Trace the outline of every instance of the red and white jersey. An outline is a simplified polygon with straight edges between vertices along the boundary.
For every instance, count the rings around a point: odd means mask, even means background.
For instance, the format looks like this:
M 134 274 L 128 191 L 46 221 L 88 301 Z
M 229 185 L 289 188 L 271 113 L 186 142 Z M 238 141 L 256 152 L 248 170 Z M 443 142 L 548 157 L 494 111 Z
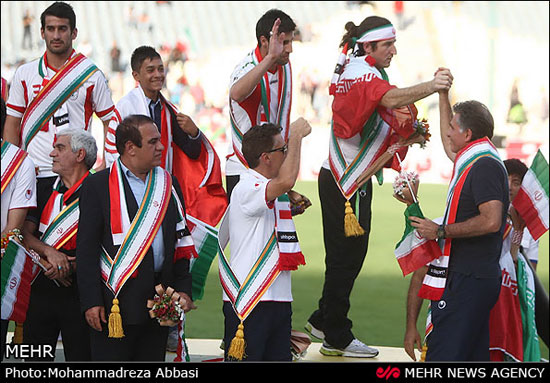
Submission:
M 39 169 L 38 177 L 56 176 L 52 171 L 52 161 L 49 154 L 52 150 L 56 134 L 61 129 L 67 127 L 78 127 L 90 132 L 92 121 L 93 112 L 103 121 L 109 121 L 112 116 L 114 105 L 106 78 L 99 69 L 79 88 L 61 106 L 53 115 L 51 119 L 41 129 L 30 143 L 27 150 L 34 163 Z M 22 118 L 28 106 L 40 91 L 56 73 L 57 71 L 48 65 L 45 53 L 43 57 L 22 65 L 17 69 L 11 83 L 7 105 L 7 114 L 17 118 Z M 76 55 L 74 50 L 71 57 Z
M 385 80 L 379 70 L 366 62 L 364 56 L 350 58 L 337 84 L 332 106 L 333 118 L 333 134 L 340 139 L 340 148 L 347 163 L 352 163 L 359 152 L 364 127 L 366 123 L 378 107 L 382 98 L 386 92 L 395 87 Z M 330 169 L 328 158 L 323 164 L 323 168 Z

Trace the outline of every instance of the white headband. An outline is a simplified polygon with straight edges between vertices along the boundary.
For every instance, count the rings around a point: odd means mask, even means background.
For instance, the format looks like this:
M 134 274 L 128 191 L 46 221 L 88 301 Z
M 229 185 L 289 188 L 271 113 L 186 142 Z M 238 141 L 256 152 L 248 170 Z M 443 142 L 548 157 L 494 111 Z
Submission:
M 391 39 L 396 37 L 396 30 L 392 24 L 387 24 L 382 26 L 372 29 L 364 33 L 357 41 L 359 43 L 368 42 L 372 42 Z

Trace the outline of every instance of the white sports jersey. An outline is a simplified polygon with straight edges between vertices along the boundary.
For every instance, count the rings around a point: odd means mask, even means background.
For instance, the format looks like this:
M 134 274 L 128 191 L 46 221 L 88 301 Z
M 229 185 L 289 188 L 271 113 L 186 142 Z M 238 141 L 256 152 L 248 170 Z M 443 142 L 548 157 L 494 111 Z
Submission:
M 27 156 L 23 161 L 13 178 L 8 184 L 1 196 L 1 230 L 4 230 L 7 223 L 8 210 L 24 208 L 33 208 L 37 206 L 36 185 L 36 181 L 34 165 L 30 158 Z
M 230 265 L 240 283 L 244 282 L 248 274 L 254 265 L 275 228 L 274 201 L 266 201 L 266 189 L 270 180 L 253 170 L 249 169 L 241 174 L 241 178 L 232 192 L 229 208 L 230 254 L 231 252 Z M 275 280 L 259 301 L 267 301 L 292 302 L 290 271 L 281 271 Z M 229 301 L 228 297 L 224 290 L 223 301 Z
M 266 74 L 269 86 L 270 116 L 265 116 L 265 112 L 262 103 L 262 92 L 260 82 L 254 89 L 244 100 L 240 102 L 230 99 L 231 107 L 235 121 L 244 135 L 252 126 L 268 122 L 276 123 L 279 109 L 280 98 L 279 96 L 280 88 L 283 86 L 278 69 L 274 72 L 267 72 Z M 230 88 L 256 66 L 255 61 L 261 57 L 258 47 L 247 55 L 234 69 L 231 75 L 230 82 Z M 247 169 L 237 157 L 234 152 L 233 144 L 230 142 L 226 165 L 226 175 L 239 175 Z M 282 120 L 281 125 L 285 130 L 282 134 L 284 139 L 289 122 Z M 236 135 L 232 128 L 231 134 Z M 286 102 L 291 103 L 290 98 Z
M 34 163 L 39 169 L 38 177 L 44 177 L 57 176 L 52 171 L 52 161 L 49 155 L 53 148 L 56 133 L 63 128 L 68 126 L 80 128 L 89 131 L 91 127 L 93 112 L 103 121 L 110 120 L 114 107 L 107 81 L 102 72 L 98 70 L 80 87 L 68 99 L 53 115 L 46 125 L 39 131 L 29 145 L 27 150 Z M 55 74 L 56 70 L 47 64 L 46 55 L 43 55 L 43 69 L 46 77 L 42 77 L 39 71 L 40 58 L 20 66 L 15 73 L 10 86 L 7 108 L 7 114 L 17 118 L 22 118 L 26 109 L 39 92 Z M 76 54 L 74 50 L 71 57 Z

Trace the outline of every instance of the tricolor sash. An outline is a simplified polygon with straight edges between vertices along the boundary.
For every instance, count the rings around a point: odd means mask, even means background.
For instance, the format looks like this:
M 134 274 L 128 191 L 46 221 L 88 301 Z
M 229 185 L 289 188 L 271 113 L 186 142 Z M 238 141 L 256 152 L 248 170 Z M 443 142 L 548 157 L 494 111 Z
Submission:
M 219 274 L 222 287 L 229 299 L 237 316 L 241 322 L 228 350 L 228 357 L 241 360 L 244 355 L 244 321 L 253 310 L 278 276 L 282 270 L 296 270 L 299 265 L 304 265 L 305 261 L 300 249 L 294 225 L 292 219 L 288 195 L 284 194 L 275 201 L 275 229 L 268 239 L 257 259 L 242 283 L 238 280 L 223 252 L 229 241 L 229 220 L 226 213 L 222 219 L 218 235 L 219 253 Z
M 443 221 L 445 225 L 455 223 L 460 195 L 466 179 L 474 164 L 480 159 L 486 157 L 492 158 L 497 161 L 504 167 L 497 150 L 490 140 L 486 136 L 470 143 L 457 154 L 449 187 L 447 197 L 447 203 Z M 430 263 L 421 288 L 418 295 L 424 299 L 437 300 L 441 298 L 445 287 L 448 270 L 449 258 L 451 251 L 452 239 L 447 238 L 439 241 L 439 245 L 442 250 L 442 255 Z
M 28 153 L 16 146 L 8 142 L 9 141 L 2 140 L 1 147 L 1 193 L 3 193 L 9 183 L 13 178 L 23 162 Z
M 60 193 L 59 189 L 61 185 L 61 179 L 59 176 L 53 186 L 53 191 L 45 206 L 40 219 L 39 231 L 43 233 L 40 240 L 57 250 L 61 248 L 76 235 L 78 229 L 79 217 L 79 197 L 69 204 L 66 203 L 72 195 L 79 190 L 83 180 L 91 173 L 87 172 L 84 176 L 68 190 L 64 193 Z
M 360 175 L 384 153 L 390 144 L 392 130 L 389 124 L 383 119 L 376 109 L 366 122 L 360 134 L 347 139 L 336 137 L 331 122 L 331 133 L 329 147 L 329 164 L 334 178 L 344 197 L 349 200 L 358 188 L 356 181 Z M 363 81 L 369 77 L 376 77 L 388 80 L 387 74 L 383 70 L 379 71 L 376 67 L 370 65 L 362 58 L 353 58 L 346 65 L 346 69 L 339 78 L 338 82 L 335 86 L 337 93 L 347 93 L 355 83 Z M 354 159 L 348 162 L 343 154 L 343 147 L 354 148 L 358 149 Z
M 42 127 L 51 117 L 60 106 L 83 84 L 98 70 L 94 63 L 79 52 L 73 56 L 42 88 L 26 109 L 21 121 L 21 145 L 22 149 L 26 148 Z M 45 77 L 45 73 L 44 55 L 39 62 L 39 71 L 41 76 Z
M 245 279 L 241 284 L 233 272 L 225 255 L 224 251 L 229 241 L 229 221 L 227 213 L 222 219 L 219 231 L 219 274 L 222 287 L 229 298 L 238 317 L 243 322 L 245 320 L 280 273 L 279 262 L 279 253 L 277 245 L 277 238 L 275 229 L 265 244 L 254 265 Z
M 272 109 L 270 84 L 267 72 L 265 73 L 260 82 L 261 96 L 261 101 L 258 109 L 257 120 L 251 121 L 249 126 L 239 126 L 230 102 L 230 120 L 232 131 L 232 140 L 234 153 L 243 165 L 248 169 L 248 165 L 242 153 L 242 137 L 251 127 L 257 124 L 270 123 L 277 124 L 282 127 L 282 135 L 285 141 L 288 141 L 290 121 L 290 115 L 292 100 L 292 74 L 290 62 L 277 68 L 279 81 L 278 82 L 278 101 L 276 109 Z M 254 66 L 258 65 L 263 59 L 258 46 L 254 52 L 250 54 L 251 59 Z
M 188 259 L 198 256 L 186 224 L 185 216 L 182 205 L 172 185 L 171 175 L 165 170 L 159 167 L 152 169 L 149 174 L 145 194 L 134 219 L 130 223 L 122 179 L 123 175 L 119 158 L 111 167 L 109 178 L 109 189 L 111 197 L 111 229 L 113 244 L 120 247 L 115 256 L 111 258 L 104 248 L 100 260 L 100 267 L 103 280 L 116 297 L 126 281 L 135 271 L 140 264 L 151 245 L 164 219 L 171 195 L 174 197 L 177 208 L 177 219 L 176 228 L 177 238 L 174 256 L 174 262 L 182 258 Z
M 169 203 L 172 187 L 172 182 L 170 174 L 160 167 L 156 167 L 149 172 L 145 195 L 134 218 L 130 224 L 122 179 L 123 175 L 119 158 L 111 168 L 109 178 L 109 189 L 111 197 L 111 229 L 113 245 L 121 245 L 113 259 L 112 264 L 105 283 L 116 297 L 125 283 L 138 267 L 149 249 L 162 223 Z

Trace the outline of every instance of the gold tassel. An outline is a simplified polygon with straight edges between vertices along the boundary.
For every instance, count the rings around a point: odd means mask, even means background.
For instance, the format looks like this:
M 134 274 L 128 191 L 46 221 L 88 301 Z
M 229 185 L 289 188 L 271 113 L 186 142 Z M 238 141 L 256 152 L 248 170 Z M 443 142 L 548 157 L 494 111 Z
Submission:
M 425 362 L 426 355 L 427 351 L 427 346 L 425 345 L 423 345 L 421 354 L 420 358 L 420 362 Z
M 22 344 L 23 342 L 23 323 L 19 322 L 14 323 L 16 324 L 13 337 L 12 340 L 13 344 Z
M 114 298 L 112 303 L 113 303 L 109 317 L 108 324 L 109 333 L 108 338 L 120 338 L 124 337 L 124 334 L 122 325 L 122 321 L 120 312 L 119 303 L 118 299 Z
M 246 346 L 244 338 L 244 326 L 242 321 L 238 326 L 235 336 L 232 340 L 228 352 L 228 357 L 234 359 L 238 360 L 242 360 L 245 355 L 244 351 Z
M 361 236 L 365 234 L 364 229 L 360 225 L 352 209 L 349 201 L 345 201 L 345 213 L 344 222 L 345 236 L 347 237 L 356 236 Z

